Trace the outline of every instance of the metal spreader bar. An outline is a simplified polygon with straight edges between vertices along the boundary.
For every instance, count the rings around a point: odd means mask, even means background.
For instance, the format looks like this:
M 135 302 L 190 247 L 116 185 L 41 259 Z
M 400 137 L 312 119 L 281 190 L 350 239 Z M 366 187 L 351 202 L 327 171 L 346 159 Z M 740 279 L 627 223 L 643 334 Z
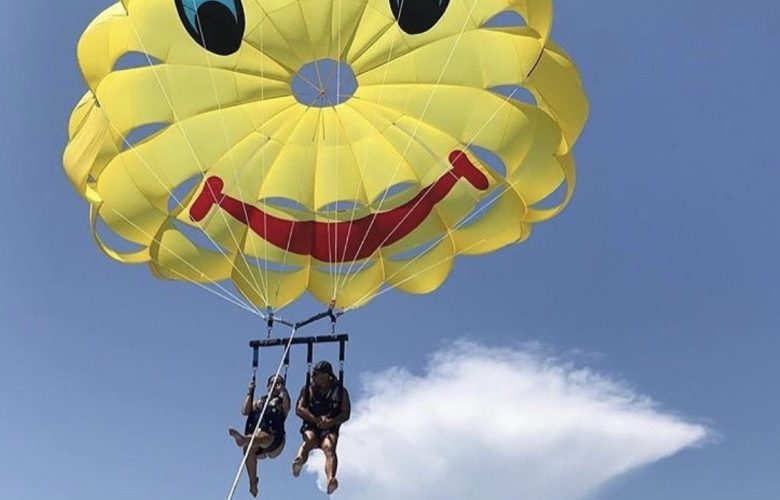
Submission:
M 270 339 L 256 340 L 249 342 L 249 347 L 256 349 L 263 347 L 273 347 L 286 346 L 288 342 L 292 345 L 311 344 L 331 344 L 345 342 L 349 341 L 349 335 L 345 333 L 333 335 L 319 335 L 315 337 L 297 337 L 290 341 L 290 339 L 274 338 Z

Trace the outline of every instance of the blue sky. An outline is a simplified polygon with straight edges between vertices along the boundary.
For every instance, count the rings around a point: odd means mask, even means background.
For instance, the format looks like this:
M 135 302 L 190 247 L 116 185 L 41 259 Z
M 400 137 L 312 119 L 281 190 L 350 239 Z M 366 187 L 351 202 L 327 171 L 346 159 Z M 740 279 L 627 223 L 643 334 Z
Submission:
M 581 69 L 591 104 L 591 118 L 576 149 L 580 179 L 574 201 L 562 216 L 538 228 L 529 242 L 484 258 L 460 259 L 444 288 L 424 298 L 387 293 L 369 309 L 344 317 L 343 328 L 354 335 L 349 351 L 349 375 L 359 393 L 358 374 L 400 367 L 422 375 L 432 354 L 463 338 L 496 349 L 522 349 L 534 342 L 566 362 L 585 367 L 656 401 L 658 411 L 712 429 L 710 441 L 613 480 L 594 496 L 600 500 L 776 498 L 780 485 L 776 472 L 780 442 L 780 404 L 774 395 L 780 339 L 778 237 L 775 200 L 780 179 L 774 150 L 780 105 L 774 88 L 780 74 L 775 62 L 780 45 L 779 12 L 775 2 L 706 0 L 639 2 L 558 0 L 553 37 L 569 51 Z M 263 334 L 257 319 L 194 287 L 156 281 L 144 267 L 122 267 L 101 255 L 89 236 L 86 207 L 67 182 L 60 165 L 67 116 L 84 89 L 74 58 L 75 44 L 85 25 L 109 2 L 84 0 L 77 2 L 13 2 L 0 18 L 0 97 L 3 113 L 0 140 L 4 180 L 0 184 L 2 244 L 0 304 L 0 497 L 12 499 L 218 498 L 226 493 L 239 458 L 225 435 L 227 425 L 240 425 L 239 408 L 251 361 L 245 341 Z M 292 480 L 287 473 L 292 444 L 282 460 L 263 469 L 266 498 L 322 498 L 310 479 Z M 305 299 L 288 312 L 302 316 L 316 307 Z M 292 376 L 302 379 L 300 352 Z

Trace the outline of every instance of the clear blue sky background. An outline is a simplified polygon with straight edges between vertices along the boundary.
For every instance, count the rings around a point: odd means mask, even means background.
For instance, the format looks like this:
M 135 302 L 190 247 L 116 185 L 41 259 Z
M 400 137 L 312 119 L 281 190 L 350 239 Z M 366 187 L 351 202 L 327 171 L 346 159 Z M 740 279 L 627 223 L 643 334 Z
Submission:
M 600 496 L 600 500 L 767 500 L 779 498 L 780 401 L 777 395 L 780 314 L 777 205 L 779 177 L 777 156 L 780 9 L 774 0 L 659 0 L 652 2 L 616 0 L 558 0 L 554 36 L 571 53 L 581 69 L 592 104 L 591 118 L 577 149 L 580 183 L 573 203 L 561 217 L 538 228 L 530 242 L 483 259 L 461 259 L 444 289 L 423 298 L 388 293 L 369 310 L 346 317 L 343 326 L 355 335 L 350 350 L 351 374 L 400 364 L 418 370 L 429 354 L 447 341 L 466 336 L 497 345 L 538 340 L 561 352 L 576 349 L 602 355 L 588 362 L 597 369 L 627 381 L 680 415 L 706 422 L 722 436 L 719 443 L 688 451 L 620 480 Z M 102 256 L 89 237 L 86 207 L 70 187 L 59 165 L 67 116 L 84 89 L 73 55 L 79 33 L 108 0 L 80 0 L 76 2 L 8 2 L 0 19 L 0 134 L 2 258 L 0 268 L 0 497 L 11 500 L 65 499 L 224 498 L 239 457 L 224 435 L 226 426 L 241 423 L 237 413 L 249 371 L 247 340 L 262 333 L 257 319 L 194 287 L 155 281 L 145 267 L 123 267 Z M 310 481 L 290 481 L 287 460 L 267 469 L 266 493 L 271 498 L 321 498 Z M 314 307 L 306 300 L 289 312 L 304 315 Z

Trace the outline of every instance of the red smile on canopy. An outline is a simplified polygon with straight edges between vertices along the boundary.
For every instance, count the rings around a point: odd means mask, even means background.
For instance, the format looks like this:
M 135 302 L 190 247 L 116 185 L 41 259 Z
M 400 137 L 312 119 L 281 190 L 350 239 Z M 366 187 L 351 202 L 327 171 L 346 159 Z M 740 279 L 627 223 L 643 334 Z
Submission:
M 245 224 L 257 235 L 276 246 L 296 254 L 309 255 L 322 262 L 337 263 L 359 260 L 369 257 L 380 248 L 390 245 L 404 238 L 421 225 L 437 204 L 447 196 L 461 178 L 480 191 L 488 190 L 489 184 L 487 177 L 472 163 L 464 152 L 455 150 L 448 156 L 452 167 L 435 182 L 425 188 L 412 199 L 403 205 L 393 209 L 368 215 L 352 221 L 334 222 L 301 221 L 287 220 L 271 215 L 257 207 L 242 202 L 223 193 L 224 181 L 216 176 L 207 179 L 202 190 L 190 209 L 190 217 L 197 222 L 202 221 L 216 204 L 235 219 Z

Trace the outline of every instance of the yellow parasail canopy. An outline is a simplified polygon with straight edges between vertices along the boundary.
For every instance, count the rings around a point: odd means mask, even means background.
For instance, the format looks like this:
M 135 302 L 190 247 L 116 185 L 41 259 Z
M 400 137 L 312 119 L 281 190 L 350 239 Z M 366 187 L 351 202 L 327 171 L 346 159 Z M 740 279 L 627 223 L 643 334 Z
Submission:
M 457 255 L 484 254 L 527 238 L 533 225 L 557 215 L 570 199 L 576 178 L 572 150 L 587 117 L 588 106 L 577 71 L 568 55 L 550 40 L 552 0 L 124 0 L 101 13 L 86 29 L 78 45 L 78 61 L 89 89 L 73 111 L 64 158 L 65 172 L 90 207 L 92 230 L 102 251 L 122 263 L 147 263 L 157 277 L 206 284 L 230 280 L 255 306 L 281 308 L 308 290 L 319 300 L 343 308 L 360 307 L 388 286 L 411 293 L 428 293 L 443 284 Z M 130 243 L 131 249 L 112 250 L 101 226 Z M 509 12 L 524 21 L 515 26 L 497 22 Z M 548 202 L 561 189 L 565 193 L 557 207 Z

